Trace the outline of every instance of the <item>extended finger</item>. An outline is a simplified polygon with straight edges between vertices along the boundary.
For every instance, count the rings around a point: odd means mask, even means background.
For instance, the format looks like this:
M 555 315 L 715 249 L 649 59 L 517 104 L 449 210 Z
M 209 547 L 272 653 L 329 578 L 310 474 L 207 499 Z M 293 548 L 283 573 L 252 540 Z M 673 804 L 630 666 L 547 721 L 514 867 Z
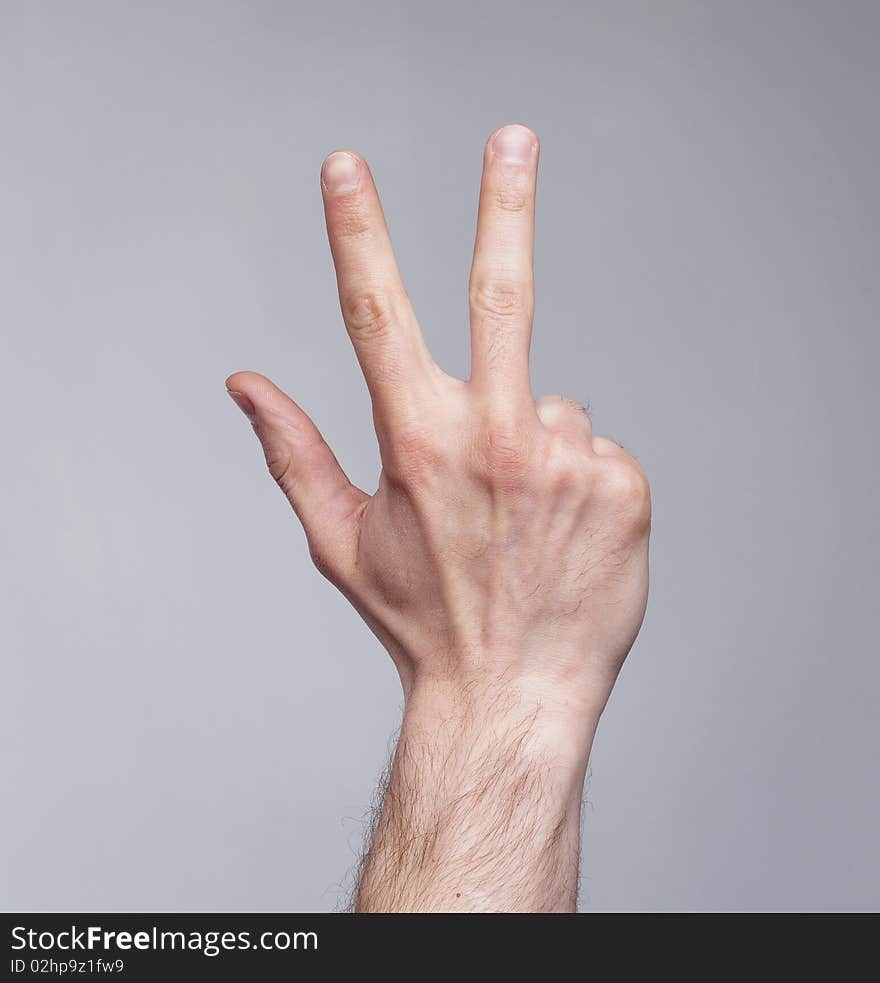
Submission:
M 407 409 L 424 390 L 426 376 L 433 364 L 399 274 L 378 195 L 366 161 L 349 151 L 339 151 L 330 155 L 323 164 L 321 179 L 328 235 L 336 273 L 341 310 L 376 409 L 380 415 Z
M 472 379 L 476 385 L 500 395 L 521 399 L 529 393 L 528 361 L 534 304 L 533 252 L 535 195 L 539 149 L 536 135 L 523 125 L 504 126 L 491 137 L 485 149 L 476 239 L 469 286 L 471 319 Z
M 313 422 L 301 408 L 267 378 L 252 372 L 238 372 L 229 377 L 226 384 L 229 394 L 250 421 L 261 443 L 269 470 L 292 505 L 304 528 L 312 555 L 319 569 L 332 579 L 344 579 L 344 572 L 354 565 L 356 516 L 370 497 L 351 483 Z

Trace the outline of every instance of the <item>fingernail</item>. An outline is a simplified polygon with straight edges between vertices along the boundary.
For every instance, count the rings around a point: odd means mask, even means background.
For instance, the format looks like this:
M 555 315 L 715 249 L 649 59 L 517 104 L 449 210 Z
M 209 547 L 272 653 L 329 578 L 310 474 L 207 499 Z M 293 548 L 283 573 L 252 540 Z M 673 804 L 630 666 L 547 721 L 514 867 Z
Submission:
M 255 408 L 251 400 L 244 394 L 240 392 L 231 390 L 227 390 L 228 394 L 236 404 L 247 417 L 253 423 L 256 417 L 256 413 Z
M 492 149 L 495 156 L 505 162 L 519 164 L 530 164 L 533 159 L 536 147 L 536 141 L 533 133 L 526 127 L 519 125 L 507 125 L 497 131 L 492 142 Z
M 359 184 L 359 169 L 358 162 L 354 156 L 345 152 L 335 152 L 327 157 L 322 167 L 321 178 L 324 189 L 331 193 L 338 193 L 353 190 Z

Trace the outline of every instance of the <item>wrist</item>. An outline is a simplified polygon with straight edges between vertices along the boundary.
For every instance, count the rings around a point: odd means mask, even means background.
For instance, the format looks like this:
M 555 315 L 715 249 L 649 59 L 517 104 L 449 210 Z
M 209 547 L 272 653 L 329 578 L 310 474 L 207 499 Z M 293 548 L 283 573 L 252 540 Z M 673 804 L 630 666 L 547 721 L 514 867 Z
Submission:
M 544 682 L 521 677 L 514 680 L 423 678 L 415 680 L 407 693 L 401 735 L 411 746 L 428 748 L 447 755 L 463 755 L 475 761 L 482 756 L 491 757 L 498 749 L 505 749 L 516 757 L 517 763 L 542 769 L 550 776 L 554 789 L 560 794 L 575 795 L 579 802 L 594 735 L 602 708 L 597 701 L 580 699 Z
M 576 902 L 581 795 L 593 726 L 582 726 L 578 735 L 534 696 L 514 686 L 463 685 L 424 679 L 410 688 L 398 743 L 387 781 L 382 808 L 364 864 L 355 910 L 572 911 Z
M 565 701 L 551 701 L 521 681 L 498 684 L 421 678 L 408 689 L 404 718 L 380 814 L 365 864 L 355 910 L 400 910 L 405 894 L 407 910 L 516 911 L 571 911 L 575 908 L 582 787 L 595 720 L 561 711 Z

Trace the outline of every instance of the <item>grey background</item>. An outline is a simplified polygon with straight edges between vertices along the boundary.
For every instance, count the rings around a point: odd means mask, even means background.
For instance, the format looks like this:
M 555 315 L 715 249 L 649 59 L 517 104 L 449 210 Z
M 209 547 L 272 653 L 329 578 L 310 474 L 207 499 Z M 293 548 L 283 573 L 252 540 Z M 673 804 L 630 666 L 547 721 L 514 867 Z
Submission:
M 323 154 L 350 145 L 371 160 L 408 285 L 437 358 L 450 372 L 467 373 L 466 285 L 483 139 L 500 123 L 522 120 L 542 136 L 534 387 L 591 402 L 595 426 L 635 451 L 653 480 L 655 515 L 650 613 L 599 730 L 589 784 L 581 905 L 586 909 L 867 909 L 880 905 L 878 849 L 877 471 L 874 382 L 877 368 L 880 9 L 876 3 L 671 2 L 398 4 L 339 1 L 332 3 L 0 3 L 0 322 L 3 334 L 0 624 L 3 676 L 2 906 L 7 909 L 331 910 L 341 901 L 401 704 L 391 663 L 342 598 L 311 569 L 298 524 L 267 475 L 253 434 L 223 391 L 226 374 L 245 367 L 267 372 L 312 413 L 356 482 L 374 488 L 378 463 L 365 389 L 338 315 L 317 184 Z

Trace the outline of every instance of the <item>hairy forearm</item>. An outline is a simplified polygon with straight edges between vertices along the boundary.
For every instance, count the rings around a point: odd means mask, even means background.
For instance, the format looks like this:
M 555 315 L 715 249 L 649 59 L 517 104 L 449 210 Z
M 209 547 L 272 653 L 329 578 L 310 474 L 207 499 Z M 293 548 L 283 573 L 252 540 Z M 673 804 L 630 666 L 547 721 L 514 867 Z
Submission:
M 580 809 L 584 774 L 594 727 L 588 720 L 563 729 L 553 710 L 510 689 L 502 694 L 464 693 L 452 696 L 431 691 L 408 700 L 397 748 L 386 782 L 384 798 L 365 860 L 354 904 L 356 911 L 573 911 L 577 898 Z

